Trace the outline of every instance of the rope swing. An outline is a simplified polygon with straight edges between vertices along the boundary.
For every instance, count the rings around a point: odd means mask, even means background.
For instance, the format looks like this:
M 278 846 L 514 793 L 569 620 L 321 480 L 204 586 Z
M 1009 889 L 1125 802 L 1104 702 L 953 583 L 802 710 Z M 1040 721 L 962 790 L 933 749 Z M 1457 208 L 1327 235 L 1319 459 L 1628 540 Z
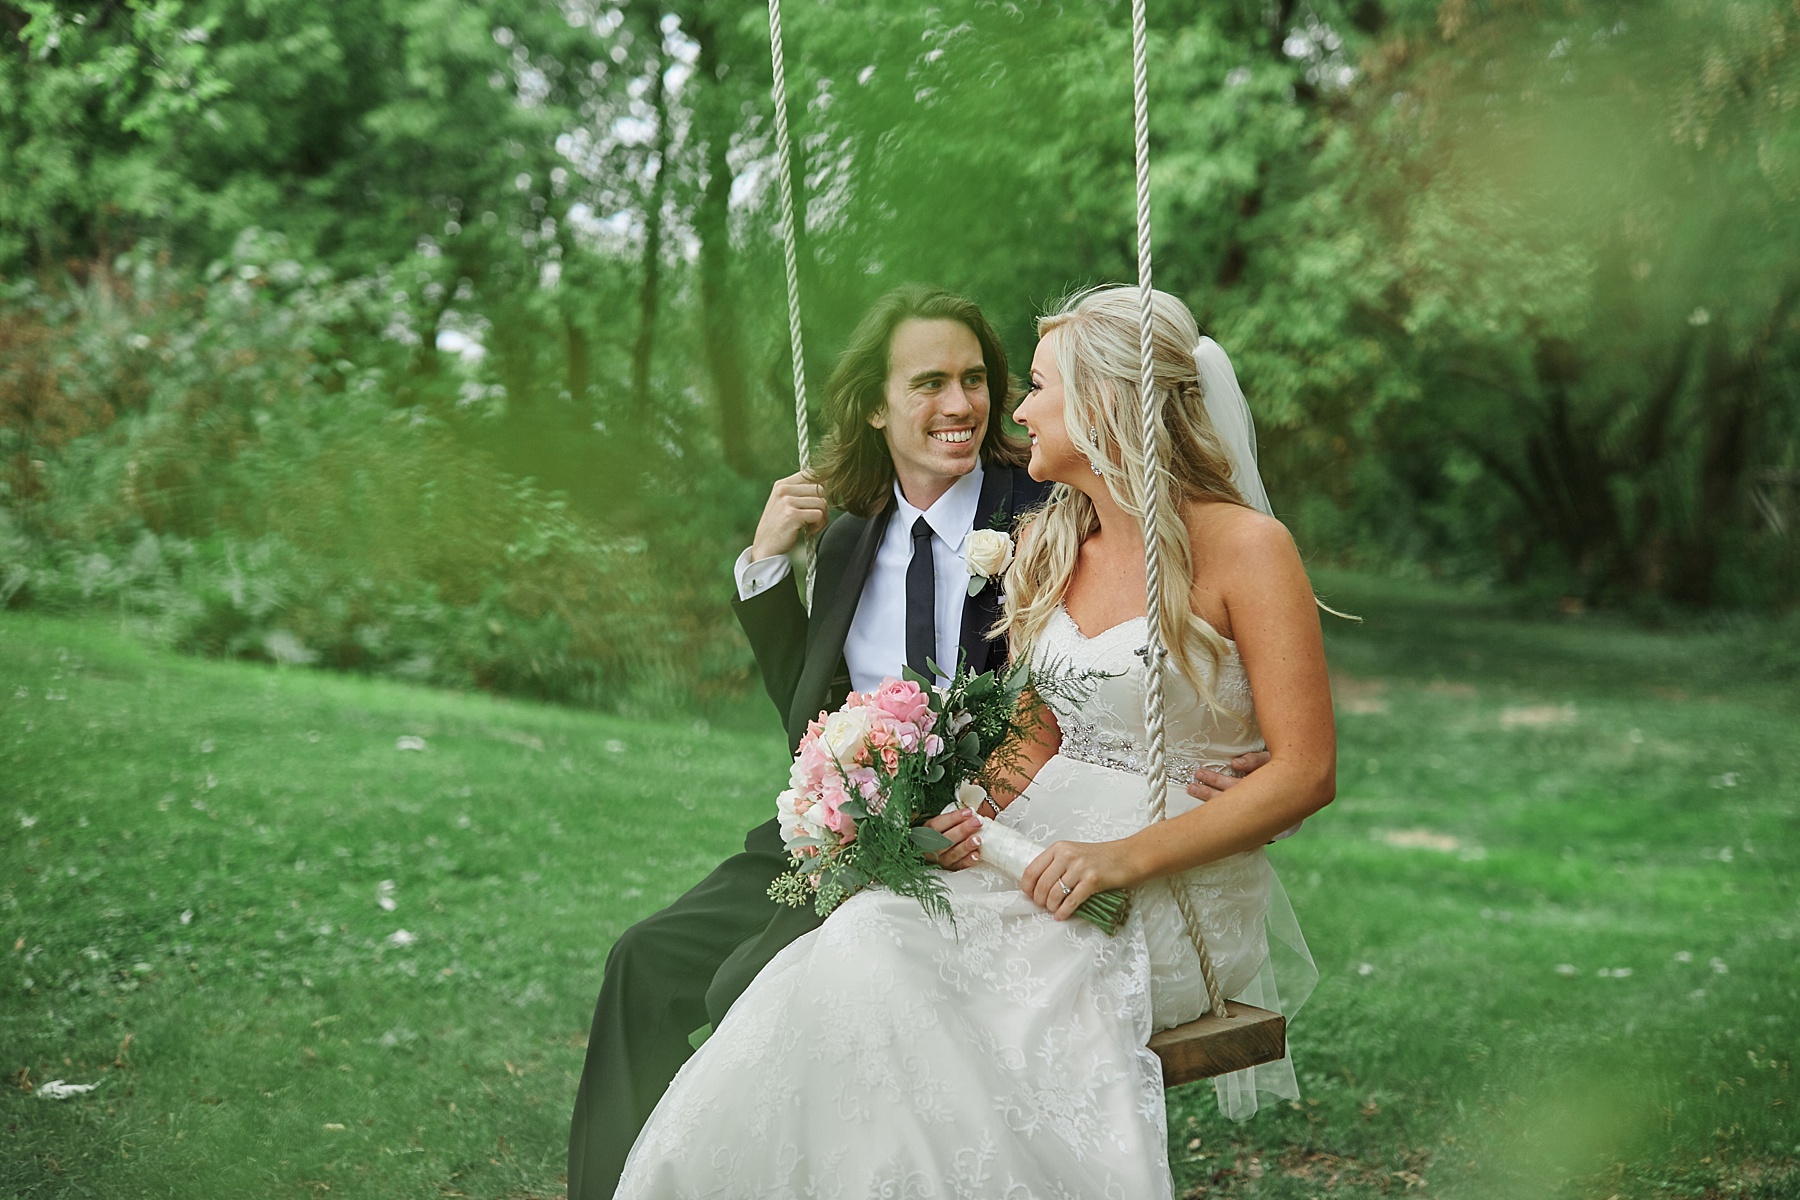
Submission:
M 797 233 L 791 173 L 792 153 L 787 111 L 785 76 L 785 57 L 782 30 L 780 0 L 768 0 L 772 72 L 772 95 L 776 141 L 780 231 L 782 240 L 794 395 L 794 409 L 798 465 L 805 470 L 810 460 L 803 339 L 799 290 Z M 803 603 L 810 613 L 816 573 L 816 556 L 808 552 Z
M 1167 753 L 1165 729 L 1164 667 L 1167 656 L 1161 619 L 1162 561 L 1156 534 L 1169 493 L 1166 441 L 1154 382 L 1152 257 L 1146 0 L 1132 0 L 1132 53 L 1138 267 L 1141 424 L 1150 485 L 1145 500 L 1144 548 L 1146 577 L 1146 679 L 1144 710 L 1149 756 L 1149 807 L 1153 823 L 1167 819 Z M 1228 1005 L 1220 989 L 1198 918 L 1186 889 L 1161 881 L 1172 893 L 1201 966 L 1210 1011 L 1196 1021 L 1155 1034 L 1148 1045 L 1162 1060 L 1167 1087 L 1280 1059 L 1285 1053 L 1285 1021 L 1281 1014 L 1242 1004 Z M 795 397 L 796 438 L 801 467 L 810 461 L 795 219 L 780 0 L 768 0 L 780 216 Z M 816 559 L 808 554 L 806 601 L 810 610 Z
M 1147 33 L 1146 0 L 1132 0 L 1133 100 L 1135 135 L 1135 171 L 1139 290 L 1140 400 L 1143 444 L 1148 461 L 1143 538 L 1146 575 L 1146 680 L 1144 706 L 1149 756 L 1148 783 L 1152 822 L 1166 820 L 1167 763 L 1163 674 L 1166 652 L 1161 620 L 1161 556 L 1158 532 L 1168 482 L 1160 408 L 1154 383 L 1151 200 L 1149 170 L 1149 111 L 1147 89 Z M 1200 963 L 1212 1015 L 1223 1019 L 1229 1016 L 1200 926 L 1186 889 L 1169 885 Z
M 1146 679 L 1144 710 L 1149 755 L 1148 778 L 1150 816 L 1153 822 L 1167 820 L 1167 757 L 1164 697 L 1164 667 L 1167 656 L 1161 618 L 1162 561 L 1157 533 L 1165 501 L 1170 501 L 1166 442 L 1154 380 L 1153 347 L 1153 298 L 1146 0 L 1132 0 L 1133 99 L 1138 260 L 1141 425 L 1149 487 L 1145 498 L 1144 545 L 1146 577 Z M 1148 1046 L 1162 1060 L 1165 1088 L 1281 1059 L 1286 1053 L 1285 1018 L 1279 1013 L 1241 1004 L 1226 1005 L 1199 920 L 1187 890 L 1168 880 L 1160 882 L 1171 891 L 1199 961 L 1210 1011 L 1195 1021 L 1154 1034 Z
M 805 371 L 798 275 L 798 257 L 795 209 L 791 175 L 791 145 L 787 114 L 784 51 L 781 20 L 780 0 L 769 0 L 774 121 L 776 137 L 780 224 L 783 251 L 793 380 L 798 461 L 803 468 L 809 462 L 809 433 L 807 416 Z

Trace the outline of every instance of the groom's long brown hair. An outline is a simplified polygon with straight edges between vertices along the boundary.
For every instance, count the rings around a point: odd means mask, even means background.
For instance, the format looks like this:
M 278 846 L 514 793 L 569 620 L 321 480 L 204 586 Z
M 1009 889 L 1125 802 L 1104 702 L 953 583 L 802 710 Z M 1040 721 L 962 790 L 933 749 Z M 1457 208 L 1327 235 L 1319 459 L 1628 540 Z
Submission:
M 984 465 L 1022 467 L 1030 456 L 1028 442 L 1007 430 L 1005 420 L 1010 412 L 1013 388 L 1003 344 L 975 302 L 939 287 L 907 283 L 880 297 L 855 328 L 828 382 L 824 404 L 825 434 L 811 464 L 812 475 L 822 486 L 830 503 L 856 516 L 869 517 L 880 511 L 891 498 L 896 473 L 882 431 L 871 426 L 868 419 L 885 406 L 891 344 L 896 329 L 907 320 L 954 320 L 966 326 L 978 339 L 987 374 L 990 407 L 980 453 Z

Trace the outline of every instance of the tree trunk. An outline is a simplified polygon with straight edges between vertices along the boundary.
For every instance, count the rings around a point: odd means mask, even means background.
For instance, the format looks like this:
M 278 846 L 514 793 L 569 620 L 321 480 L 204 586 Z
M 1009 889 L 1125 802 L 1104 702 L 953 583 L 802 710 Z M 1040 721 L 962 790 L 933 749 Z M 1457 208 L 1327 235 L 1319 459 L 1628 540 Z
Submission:
M 444 304 L 433 304 L 425 311 L 419 332 L 420 341 L 415 358 L 415 371 L 420 375 L 434 379 L 440 374 L 441 366 L 437 342 L 445 309 Z
M 669 175 L 668 157 L 670 140 L 670 126 L 664 82 L 665 63 L 658 53 L 651 64 L 654 72 L 650 97 L 657 124 L 654 147 L 656 174 L 646 202 L 645 241 L 642 249 L 637 331 L 632 350 L 631 393 L 634 412 L 641 417 L 651 409 L 650 383 L 659 303 L 660 270 L 663 233 L 663 214 Z
M 1748 373 L 1743 364 L 1729 363 L 1718 339 L 1708 359 L 1703 393 L 1706 397 L 1704 431 L 1693 517 L 1680 546 L 1678 568 L 1672 574 L 1670 596 L 1677 601 L 1703 607 L 1714 603 L 1722 536 L 1747 463 L 1750 403 L 1745 394 Z
M 1277 62 L 1288 62 L 1285 46 L 1289 24 L 1293 19 L 1297 5 L 1295 0 L 1276 0 L 1264 8 L 1267 25 L 1267 50 Z
M 565 312 L 563 317 L 566 347 L 566 385 L 577 412 L 582 414 L 587 410 L 583 407 L 591 382 L 591 351 L 588 336 L 571 314 Z
M 1723 332 L 1715 330 L 1703 359 L 1701 380 L 1704 426 L 1693 519 L 1683 536 L 1669 594 L 1676 600 L 1702 606 L 1714 604 L 1723 537 L 1756 449 L 1757 433 L 1763 427 L 1772 395 L 1779 394 L 1764 372 L 1770 351 L 1786 336 L 1790 313 L 1800 298 L 1800 282 L 1789 282 L 1753 332 L 1746 347 L 1734 355 Z
M 755 474 L 751 450 L 748 392 L 731 304 L 729 204 L 732 176 L 727 154 L 735 122 L 718 47 L 720 30 L 708 20 L 692 26 L 699 52 L 695 79 L 703 81 L 704 90 L 694 106 L 705 142 L 706 183 L 696 215 L 696 230 L 700 242 L 699 269 L 705 356 L 714 391 L 724 461 L 732 471 L 747 478 Z
M 1573 399 L 1586 368 L 1573 348 L 1559 339 L 1546 337 L 1537 344 L 1533 369 L 1546 404 L 1534 430 L 1527 438 L 1527 461 L 1530 474 L 1554 525 L 1548 532 L 1557 541 L 1580 579 L 1585 597 L 1590 600 L 1617 577 L 1622 535 L 1621 517 L 1607 485 L 1614 471 L 1605 454 L 1600 430 L 1580 417 Z
M 1257 217 L 1261 210 L 1267 173 L 1267 164 L 1259 169 L 1257 184 L 1240 199 L 1238 207 L 1238 221 L 1234 227 L 1221 259 L 1215 280 L 1216 286 L 1221 290 L 1231 288 L 1241 280 L 1247 267 L 1249 249 L 1245 239 L 1245 227 Z
M 1649 594 L 1659 594 L 1668 571 L 1669 541 L 1663 525 L 1667 510 L 1663 487 L 1651 481 L 1669 452 L 1677 403 L 1687 379 L 1694 338 L 1691 326 L 1687 333 L 1677 338 L 1670 358 L 1639 420 L 1634 440 L 1636 461 L 1625 464 L 1636 479 L 1637 493 L 1628 553 L 1631 561 L 1629 578 L 1625 581 L 1632 590 Z M 1616 405 L 1621 410 L 1627 407 L 1622 397 Z

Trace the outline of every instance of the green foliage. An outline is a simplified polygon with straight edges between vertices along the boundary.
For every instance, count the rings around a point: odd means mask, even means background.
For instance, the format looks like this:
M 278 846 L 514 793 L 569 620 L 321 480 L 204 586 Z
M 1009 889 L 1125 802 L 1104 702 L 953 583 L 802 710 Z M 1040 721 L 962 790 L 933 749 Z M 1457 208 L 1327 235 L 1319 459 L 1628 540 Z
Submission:
M 626 6 L 510 0 L 112 0 L 0 3 L 0 592 L 11 605 L 96 603 L 151 619 L 175 642 L 218 653 L 273 655 L 588 701 L 652 686 L 713 696 L 742 685 L 749 663 L 726 618 L 726 565 L 747 539 L 769 480 L 794 464 L 763 10 L 702 0 Z M 1184 297 L 1233 356 L 1256 411 L 1274 503 L 1314 558 L 1507 584 L 1541 600 L 1666 610 L 1790 607 L 1800 587 L 1800 260 L 1794 95 L 1800 24 L 1780 0 L 1531 6 L 1388 0 L 1256 3 L 1155 4 L 1151 71 L 1158 283 Z M 1071 287 L 1134 276 L 1127 10 L 1106 0 L 953 5 L 840 0 L 788 5 L 788 43 L 809 376 L 817 384 L 865 303 L 898 281 L 925 277 L 979 297 L 1023 362 L 1035 312 Z
M 499 466 L 478 444 L 489 421 L 436 418 L 428 405 L 394 408 L 395 379 L 406 377 L 406 347 L 378 336 L 394 316 L 381 279 L 334 284 L 327 273 L 278 257 L 280 238 L 244 238 L 211 286 L 187 292 L 180 277 L 139 261 L 65 301 L 22 288 L 14 336 L 39 349 L 5 377 L 49 400 L 0 433 L 12 453 L 11 502 L 0 531 L 13 550 L 0 585 L 5 602 L 63 608 L 93 603 L 146 622 L 162 640 L 205 653 L 310 663 L 594 705 L 687 701 L 742 684 L 746 657 L 723 615 L 714 567 L 729 554 L 700 522 L 701 570 L 652 569 L 643 536 L 609 528 Z M 676 542 L 683 526 L 679 509 L 663 522 Z M 64 435 L 71 425 L 100 427 L 75 440 Z
M 310 0 L 139 0 L 133 3 L 53 4 L 29 0 L 0 7 L 14 42 L 0 62 L 0 106 L 15 115 L 0 136 L 0 177 L 14 182 L 0 197 L 0 271 L 24 261 L 44 267 L 71 258 L 99 261 L 150 237 L 199 262 L 224 253 L 243 227 L 280 228 L 303 252 L 357 268 L 407 255 L 420 235 L 434 235 L 470 264 L 492 255 L 503 230 L 552 209 L 556 134 L 568 126 L 599 45 L 543 6 L 504 2 L 471 6 L 436 0 L 368 0 L 322 5 Z M 466 213 L 467 236 L 440 227 Z
M 1792 106 L 1800 28 L 1785 4 L 1739 6 L 1567 4 L 1554 9 L 1388 4 L 1158 7 L 1152 73 L 1158 281 L 1183 295 L 1234 355 L 1258 414 L 1274 497 L 1312 548 L 1347 559 L 1402 560 L 1595 600 L 1778 606 L 1795 596 L 1800 362 Z M 810 74 L 818 152 L 834 164 L 807 231 L 815 257 L 831 266 L 819 324 L 853 319 L 858 300 L 902 273 L 919 271 L 987 297 L 1024 346 L 1029 312 L 1074 284 L 1132 276 L 1128 41 L 1117 5 L 887 9 L 871 28 L 853 7 L 803 7 L 795 42 Z
M 1800 278 L 1794 274 L 1795 187 L 1787 163 L 1795 125 L 1769 98 L 1794 85 L 1794 14 L 1780 7 L 1660 4 L 1621 17 L 1610 5 L 1569 5 L 1553 16 L 1516 8 L 1477 18 L 1466 7 L 1445 5 L 1431 25 L 1399 23 L 1372 47 L 1325 164 L 1344 203 L 1300 224 L 1302 248 L 1351 235 L 1364 251 L 1341 265 L 1357 272 L 1348 313 L 1328 323 L 1319 346 L 1287 341 L 1286 307 L 1275 308 L 1252 342 L 1301 359 L 1359 328 L 1381 349 L 1393 387 L 1365 375 L 1337 398 L 1299 396 L 1309 410 L 1301 461 L 1341 473 L 1336 507 L 1391 551 L 1399 534 L 1417 539 L 1418 557 L 1600 601 L 1667 599 L 1685 605 L 1778 603 L 1795 595 L 1792 525 L 1795 432 L 1800 431 Z M 1352 467 L 1354 457 L 1378 459 L 1375 472 Z

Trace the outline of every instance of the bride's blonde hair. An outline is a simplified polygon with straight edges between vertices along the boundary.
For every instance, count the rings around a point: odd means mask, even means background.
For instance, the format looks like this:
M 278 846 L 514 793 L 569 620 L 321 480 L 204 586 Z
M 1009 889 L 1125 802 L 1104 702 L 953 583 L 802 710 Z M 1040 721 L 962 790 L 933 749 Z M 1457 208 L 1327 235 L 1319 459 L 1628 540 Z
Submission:
M 1180 299 L 1154 291 L 1152 311 L 1153 379 L 1162 417 L 1155 448 L 1145 448 L 1140 401 L 1139 291 L 1134 287 L 1109 286 L 1077 293 L 1037 321 L 1039 339 L 1049 338 L 1063 383 L 1064 424 L 1075 449 L 1087 456 L 1115 500 L 1142 530 L 1151 486 L 1162 487 L 1156 535 L 1161 556 L 1161 596 L 1155 597 L 1170 658 L 1206 704 L 1216 703 L 1215 675 L 1228 650 L 1226 639 L 1192 611 L 1193 561 L 1182 507 L 1193 500 L 1216 500 L 1242 505 L 1246 502 L 1232 481 L 1229 458 L 1207 415 L 1194 352 L 1200 337 L 1196 321 Z M 995 631 L 1007 634 L 1015 660 L 1026 660 L 1067 591 L 1083 540 L 1099 528 L 1093 504 L 1080 490 L 1057 483 L 1044 507 L 1020 530 L 1018 558 L 1007 574 L 1005 607 Z M 1168 471 L 1151 471 L 1150 463 L 1167 463 Z M 1201 670 L 1200 653 L 1210 660 L 1211 670 Z

